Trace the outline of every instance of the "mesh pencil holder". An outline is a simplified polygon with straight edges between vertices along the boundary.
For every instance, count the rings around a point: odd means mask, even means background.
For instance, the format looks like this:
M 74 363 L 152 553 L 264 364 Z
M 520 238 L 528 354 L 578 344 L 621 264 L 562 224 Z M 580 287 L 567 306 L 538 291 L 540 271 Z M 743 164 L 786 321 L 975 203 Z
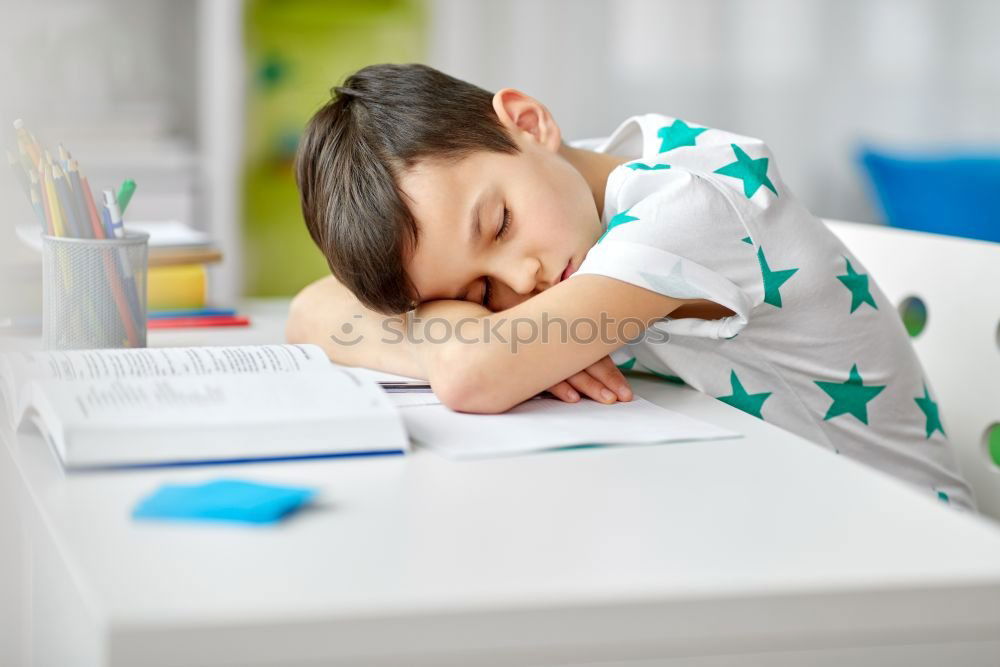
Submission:
M 148 233 L 126 231 L 124 239 L 91 239 L 49 236 L 43 236 L 43 341 L 46 349 L 78 349 L 146 347 L 146 337 L 148 254 Z

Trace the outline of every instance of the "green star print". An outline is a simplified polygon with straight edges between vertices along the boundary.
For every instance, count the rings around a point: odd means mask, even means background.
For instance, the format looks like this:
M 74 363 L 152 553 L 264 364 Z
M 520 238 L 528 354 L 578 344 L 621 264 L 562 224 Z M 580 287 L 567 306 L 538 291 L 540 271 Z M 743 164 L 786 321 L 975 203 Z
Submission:
M 782 302 L 779 288 L 799 269 L 795 268 L 774 271 L 770 269 L 765 257 L 763 247 L 758 247 L 758 258 L 762 273 L 765 293 L 764 302 L 782 308 Z
M 659 153 L 663 153 L 679 147 L 690 146 L 696 146 L 696 137 L 708 128 L 693 128 L 689 126 L 683 121 L 678 119 L 674 121 L 672 125 L 660 128 L 657 135 L 662 140 Z
M 616 364 L 617 368 L 624 370 L 629 370 L 633 368 L 636 362 L 636 358 L 634 357 L 627 361 L 620 364 Z
M 778 194 L 767 174 L 768 158 L 753 159 L 735 144 L 731 144 L 737 159 L 714 172 L 742 180 L 744 187 L 744 194 L 748 199 L 752 197 L 762 185 L 768 188 L 776 195 Z
M 926 432 L 926 437 L 929 439 L 935 430 L 940 430 L 943 435 L 946 435 L 940 420 L 938 405 L 930 397 L 925 383 L 924 386 L 924 396 L 915 398 L 915 401 L 924 413 L 926 418 L 926 422 L 925 426 Z
M 832 398 L 833 402 L 825 415 L 824 420 L 828 420 L 834 417 L 844 414 L 851 414 L 863 423 L 868 425 L 867 403 L 884 390 L 885 386 L 865 386 L 855 363 L 851 369 L 848 381 L 841 383 L 818 381 L 813 381 Z
M 772 392 L 765 392 L 753 394 L 747 393 L 734 370 L 731 370 L 730 382 L 732 389 L 732 395 L 716 397 L 717 399 L 749 414 L 760 419 L 763 419 L 761 412 L 762 406 L 765 400 L 770 396 Z
M 863 303 L 867 303 L 877 310 L 877 306 L 869 288 L 869 278 L 867 274 L 861 274 L 856 272 L 848 259 L 845 256 L 847 274 L 843 275 L 838 275 L 837 278 L 850 290 L 852 298 L 850 313 L 854 313 L 857 308 Z
M 599 244 L 607 234 L 614 228 L 620 225 L 639 219 L 639 218 L 627 214 L 630 209 L 624 211 L 617 214 L 611 218 L 605 231 L 597 241 Z
M 676 384 L 686 384 L 683 379 L 678 376 L 665 374 L 649 369 L 648 368 L 648 372 L 659 378 L 671 383 Z
M 649 165 L 644 163 L 636 162 L 625 165 L 629 168 L 633 170 L 647 170 L 652 171 L 659 170 L 670 169 L 670 164 L 662 164 Z

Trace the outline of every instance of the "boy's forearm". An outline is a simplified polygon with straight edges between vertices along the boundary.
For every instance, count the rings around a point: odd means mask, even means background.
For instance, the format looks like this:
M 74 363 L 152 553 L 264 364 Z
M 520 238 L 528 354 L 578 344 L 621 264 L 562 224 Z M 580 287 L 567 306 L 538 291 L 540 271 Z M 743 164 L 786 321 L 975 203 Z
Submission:
M 321 346 L 333 362 L 344 365 L 359 366 L 427 380 L 428 374 L 413 350 L 414 346 L 406 332 L 406 315 L 386 316 L 364 307 L 350 292 L 331 275 L 306 286 L 292 301 L 286 328 L 286 341 L 294 343 L 312 343 Z
M 417 337 L 429 338 L 440 320 L 450 323 L 452 334 L 447 343 L 421 351 L 432 384 L 444 403 L 453 409 L 469 412 L 501 412 L 591 365 L 618 348 L 643 336 L 649 326 L 686 302 L 600 275 L 584 275 L 556 285 L 502 312 L 491 312 L 475 304 L 445 300 L 424 303 L 414 311 L 413 329 Z
M 595 351 L 593 359 L 578 367 L 560 363 L 565 355 L 565 341 L 558 336 L 542 336 L 540 328 L 531 329 L 528 319 L 516 321 L 507 316 L 510 311 L 495 313 L 476 303 L 451 300 L 440 300 L 421 304 L 413 313 L 412 325 L 414 338 L 425 342 L 415 347 L 414 352 L 423 368 L 428 369 L 428 376 L 435 391 L 446 405 L 460 411 L 487 413 L 502 412 L 544 389 L 553 385 L 601 358 L 610 351 Z

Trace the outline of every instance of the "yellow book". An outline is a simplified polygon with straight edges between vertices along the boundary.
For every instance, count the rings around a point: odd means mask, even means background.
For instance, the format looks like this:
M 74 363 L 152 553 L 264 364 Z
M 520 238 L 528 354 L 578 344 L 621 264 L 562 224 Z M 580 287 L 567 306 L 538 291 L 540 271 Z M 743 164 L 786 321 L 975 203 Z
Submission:
M 157 310 L 196 309 L 205 307 L 207 300 L 207 270 L 204 264 L 188 264 L 184 265 L 153 266 L 148 269 L 148 301 L 147 310 Z

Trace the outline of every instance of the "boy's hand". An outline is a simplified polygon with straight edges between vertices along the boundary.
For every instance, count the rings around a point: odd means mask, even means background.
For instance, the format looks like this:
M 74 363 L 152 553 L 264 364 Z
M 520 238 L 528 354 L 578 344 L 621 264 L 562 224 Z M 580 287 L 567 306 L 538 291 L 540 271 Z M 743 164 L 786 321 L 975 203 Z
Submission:
M 581 394 L 603 403 L 612 403 L 617 400 L 628 401 L 632 399 L 632 392 L 626 378 L 609 357 L 607 356 L 565 380 L 551 387 L 547 391 L 565 402 L 579 402 Z

